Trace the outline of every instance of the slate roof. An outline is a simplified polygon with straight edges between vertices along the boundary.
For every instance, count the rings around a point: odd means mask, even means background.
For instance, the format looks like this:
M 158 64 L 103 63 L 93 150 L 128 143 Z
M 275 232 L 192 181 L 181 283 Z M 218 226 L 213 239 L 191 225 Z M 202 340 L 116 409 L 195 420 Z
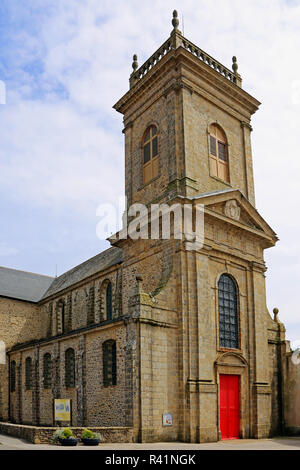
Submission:
M 63 274 L 55 279 L 48 289 L 41 298 L 45 299 L 50 296 L 57 293 L 90 276 L 121 262 L 122 262 L 122 250 L 116 247 L 112 247 L 86 261 Z
M 0 296 L 33 302 L 39 301 L 54 280 L 54 278 L 29 272 L 22 271 L 4 267 L 0 267 Z
M 122 262 L 122 250 L 116 247 L 112 247 L 75 267 L 60 276 L 55 278 L 37 274 L 3 267 L 0 267 L 0 296 L 33 302 L 37 302 L 59 292 L 88 277 L 121 262 Z

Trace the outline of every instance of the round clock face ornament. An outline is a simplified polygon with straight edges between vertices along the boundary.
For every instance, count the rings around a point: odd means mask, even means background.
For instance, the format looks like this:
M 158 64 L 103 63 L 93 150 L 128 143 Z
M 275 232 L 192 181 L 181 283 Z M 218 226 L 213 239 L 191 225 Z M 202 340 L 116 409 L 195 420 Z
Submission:
M 236 200 L 230 200 L 228 201 L 227 201 L 224 208 L 224 212 L 226 216 L 235 220 L 239 220 L 240 218 L 240 208 L 237 203 Z

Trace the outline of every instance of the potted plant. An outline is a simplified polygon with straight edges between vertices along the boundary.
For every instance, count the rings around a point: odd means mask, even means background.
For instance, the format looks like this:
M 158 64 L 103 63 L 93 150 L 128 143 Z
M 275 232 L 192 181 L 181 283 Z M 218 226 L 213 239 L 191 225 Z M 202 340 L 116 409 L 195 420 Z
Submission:
M 78 441 L 78 440 L 74 435 L 71 429 L 69 428 L 64 428 L 66 429 L 56 431 L 57 435 L 57 441 L 63 446 L 76 446 Z
M 62 435 L 64 431 L 64 429 L 62 428 L 58 429 L 54 432 L 54 433 L 51 440 L 52 444 L 57 445 L 58 445 L 59 441 L 59 439 Z
M 82 441 L 84 445 L 91 446 L 95 446 L 99 444 L 99 443 L 103 441 L 103 438 L 101 434 L 97 433 L 94 432 L 88 429 L 84 429 L 81 436 L 81 441 Z

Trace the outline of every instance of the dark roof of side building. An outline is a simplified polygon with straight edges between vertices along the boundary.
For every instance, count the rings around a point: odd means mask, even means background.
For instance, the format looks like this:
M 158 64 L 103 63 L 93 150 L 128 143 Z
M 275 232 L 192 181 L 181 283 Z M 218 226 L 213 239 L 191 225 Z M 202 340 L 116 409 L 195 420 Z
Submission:
M 90 276 L 121 262 L 122 262 L 122 250 L 116 247 L 112 247 L 77 266 L 56 278 L 8 268 L 0 267 L 0 296 L 32 302 L 38 302 L 67 288 L 89 277 Z
M 53 277 L 46 276 L 4 267 L 0 267 L 0 296 L 32 302 L 38 302 L 52 283 L 54 279 Z
M 114 265 L 122 262 L 122 250 L 116 247 L 112 247 L 86 261 L 54 279 L 53 283 L 49 287 L 42 297 L 41 300 L 57 293 L 97 273 Z

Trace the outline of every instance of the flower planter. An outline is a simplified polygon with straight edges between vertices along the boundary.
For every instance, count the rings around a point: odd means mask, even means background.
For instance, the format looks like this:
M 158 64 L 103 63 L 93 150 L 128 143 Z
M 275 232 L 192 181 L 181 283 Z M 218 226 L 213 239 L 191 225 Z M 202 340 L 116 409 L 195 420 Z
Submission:
M 77 438 L 69 437 L 71 438 L 66 438 L 64 439 L 60 438 L 58 439 L 61 445 L 64 446 L 76 446 L 78 442 L 78 440 Z
M 89 446 L 97 446 L 100 442 L 100 440 L 95 438 L 82 438 L 81 440 L 84 445 Z

